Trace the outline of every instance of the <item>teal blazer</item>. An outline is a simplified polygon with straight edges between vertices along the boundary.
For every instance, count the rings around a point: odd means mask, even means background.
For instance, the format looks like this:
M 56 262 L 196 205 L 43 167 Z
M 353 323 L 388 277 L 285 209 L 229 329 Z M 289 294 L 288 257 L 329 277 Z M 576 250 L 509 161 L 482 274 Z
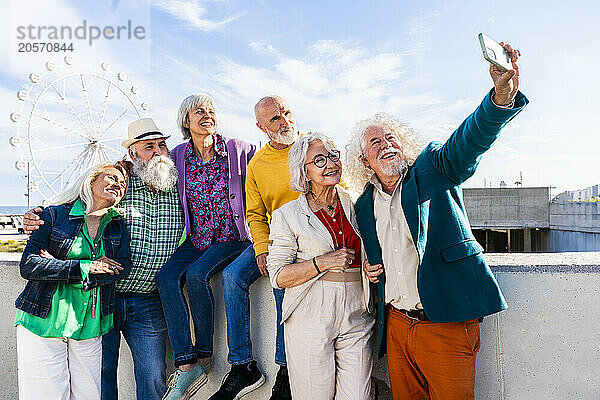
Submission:
M 401 187 L 401 203 L 419 258 L 417 273 L 417 289 L 426 314 L 433 322 L 451 322 L 464 321 L 482 317 L 501 311 L 507 306 L 496 280 L 482 255 L 483 250 L 472 234 L 463 202 L 461 184 L 473 175 L 483 153 L 490 148 L 499 135 L 503 127 L 519 113 L 529 101 L 520 91 L 516 96 L 514 108 L 507 110 L 492 105 L 490 91 L 481 104 L 453 133 L 445 143 L 431 142 L 420 154 L 405 176 Z M 373 203 L 374 187 L 370 182 L 355 204 L 356 216 L 369 264 L 383 264 L 381 247 L 377 237 Z M 371 284 L 371 292 L 375 286 L 379 358 L 385 354 L 385 273 L 381 273 L 378 284 Z

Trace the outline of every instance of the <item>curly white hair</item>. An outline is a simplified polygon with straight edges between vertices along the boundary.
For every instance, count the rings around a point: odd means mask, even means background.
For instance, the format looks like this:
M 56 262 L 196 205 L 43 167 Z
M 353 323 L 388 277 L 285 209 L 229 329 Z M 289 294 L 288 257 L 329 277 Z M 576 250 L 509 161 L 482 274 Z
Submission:
M 350 138 L 345 149 L 345 162 L 343 167 L 344 175 L 344 181 L 353 191 L 362 192 L 366 183 L 370 180 L 373 175 L 373 170 L 364 165 L 363 160 L 365 156 L 366 144 L 365 133 L 368 128 L 375 126 L 382 127 L 386 133 L 390 133 L 396 136 L 400 142 L 408 165 L 412 165 L 418 156 L 424 148 L 424 144 L 415 131 L 406 123 L 399 121 L 389 114 L 383 113 L 377 113 L 370 117 L 356 123 L 351 132 Z

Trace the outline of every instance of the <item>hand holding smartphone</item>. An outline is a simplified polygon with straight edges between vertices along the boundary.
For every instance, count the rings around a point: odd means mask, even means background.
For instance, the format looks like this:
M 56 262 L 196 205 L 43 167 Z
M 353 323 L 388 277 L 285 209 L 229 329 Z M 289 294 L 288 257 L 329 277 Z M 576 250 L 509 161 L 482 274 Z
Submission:
M 479 41 L 483 54 L 484 58 L 489 62 L 500 69 L 504 72 L 512 69 L 512 64 L 511 59 L 505 49 L 492 39 L 483 33 L 479 33 L 478 37 Z
M 517 94 L 520 84 L 520 70 L 517 61 L 521 55 L 520 51 L 513 48 L 510 44 L 501 42 L 502 46 L 494 41 L 485 34 L 481 33 L 478 36 L 482 51 L 485 59 L 491 64 L 489 70 L 492 79 L 494 83 L 494 91 L 492 97 L 492 101 L 499 106 L 506 106 L 511 104 Z

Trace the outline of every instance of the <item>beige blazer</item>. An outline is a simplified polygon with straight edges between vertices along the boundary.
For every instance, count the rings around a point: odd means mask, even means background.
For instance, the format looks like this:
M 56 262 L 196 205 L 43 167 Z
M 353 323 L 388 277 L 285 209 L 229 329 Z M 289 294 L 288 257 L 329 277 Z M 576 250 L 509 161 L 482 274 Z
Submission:
M 333 241 L 327 229 L 310 208 L 307 201 L 306 194 L 302 194 L 298 199 L 287 203 L 273 212 L 270 227 L 270 241 L 267 265 L 270 279 L 273 287 L 279 289 L 277 278 L 282 269 L 287 265 L 298 262 L 302 262 L 335 250 Z M 311 287 L 326 271 L 318 275 L 303 284 L 290 288 L 286 288 L 282 308 L 282 323 L 289 317 L 300 302 L 306 295 Z M 356 233 L 360 236 L 354 209 L 354 202 L 349 192 L 337 184 L 336 189 L 345 214 Z M 365 309 L 372 313 L 372 305 L 369 301 L 368 288 L 369 282 L 361 268 L 363 291 Z M 361 245 L 361 260 L 365 259 L 364 249 Z

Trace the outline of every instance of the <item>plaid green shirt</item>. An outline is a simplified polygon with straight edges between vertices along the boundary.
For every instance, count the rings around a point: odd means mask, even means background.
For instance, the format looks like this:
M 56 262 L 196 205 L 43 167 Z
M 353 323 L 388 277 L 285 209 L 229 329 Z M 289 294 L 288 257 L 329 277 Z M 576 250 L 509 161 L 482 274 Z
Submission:
M 176 187 L 167 192 L 154 192 L 142 182 L 139 177 L 132 175 L 129 179 L 129 187 L 119 206 L 125 209 L 125 217 L 131 238 L 130 242 L 132 267 L 129 275 L 125 278 L 117 281 L 116 288 L 117 292 L 138 293 L 148 293 L 156 291 L 154 279 L 157 273 L 178 247 L 184 228 L 184 218 Z

